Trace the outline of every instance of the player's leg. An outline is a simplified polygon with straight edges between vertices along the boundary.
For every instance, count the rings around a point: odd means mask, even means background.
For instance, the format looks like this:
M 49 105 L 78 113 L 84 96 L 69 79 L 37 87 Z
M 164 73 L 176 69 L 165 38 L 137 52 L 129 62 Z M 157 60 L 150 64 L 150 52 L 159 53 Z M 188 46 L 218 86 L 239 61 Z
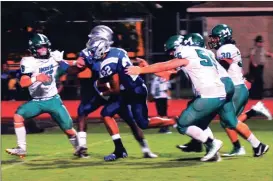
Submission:
M 168 99 L 166 98 L 159 98 L 155 100 L 157 112 L 160 117 L 164 118 L 168 118 L 167 115 L 168 101 L 167 103 Z M 169 126 L 165 126 L 167 127 L 161 127 L 159 131 L 159 133 L 169 134 L 173 133 L 169 130 Z
M 141 89 L 138 94 L 131 94 L 127 95 L 125 99 L 129 99 L 129 103 L 131 106 L 131 108 L 134 118 L 138 125 L 141 129 L 154 128 L 169 126 L 176 124 L 176 120 L 174 119 L 165 118 L 155 117 L 149 119 L 148 116 L 147 96 L 147 91 L 146 87 L 141 87 Z
M 269 147 L 269 146 L 264 144 L 259 141 L 251 131 L 247 125 L 242 122 L 237 120 L 235 113 L 235 112 L 232 101 L 227 101 L 220 111 L 219 110 L 219 114 L 222 122 L 223 121 L 225 123 L 228 128 L 236 130 L 236 131 L 252 145 L 255 157 L 258 157 L 264 154 L 268 151 Z
M 210 138 L 207 134 L 203 129 L 206 129 L 211 121 L 217 113 L 217 112 L 221 107 L 224 103 L 226 101 L 219 98 L 196 98 L 193 103 L 188 106 L 186 110 L 184 110 L 179 119 L 177 128 L 179 132 L 179 133 L 188 135 L 194 139 L 199 141 L 203 143 L 208 149 L 208 153 L 200 160 L 203 161 L 207 161 L 213 158 L 214 156 L 222 146 L 222 141 L 215 139 Z
M 176 147 L 182 151 L 187 152 L 201 152 L 203 151 L 203 147 L 201 142 L 197 140 L 193 139 L 192 138 L 189 142 L 183 145 L 177 145 Z M 199 97 L 196 97 L 194 98 L 187 103 L 187 107 L 188 107 Z
M 241 114 L 248 100 L 248 92 L 247 88 L 243 85 L 237 85 L 239 86 L 235 86 L 235 90 L 234 94 L 232 98 L 233 105 L 235 110 L 235 113 L 237 116 Z M 228 128 L 224 122 L 221 122 L 222 127 L 224 128 L 233 145 L 233 149 L 228 153 L 222 155 L 225 156 L 234 156 L 245 155 L 245 151 L 244 147 L 241 146 L 238 136 L 238 134 L 236 131 L 229 128 Z M 240 120 L 240 115 L 238 118 L 239 122 Z M 244 121 L 243 119 L 242 121 Z
M 87 144 L 87 124 L 86 117 L 91 113 L 98 109 L 100 106 L 104 104 L 105 100 L 104 100 L 97 95 L 95 95 L 91 98 L 87 99 L 83 99 L 80 104 L 78 108 L 78 117 L 77 115 L 78 131 L 79 148 L 77 151 L 77 155 L 80 157 L 84 158 L 88 157 L 87 150 L 88 149 Z
M 49 113 L 56 122 L 67 136 L 71 144 L 75 150 L 76 151 L 78 147 L 78 143 L 77 134 L 76 130 L 73 127 L 73 121 L 70 116 L 69 113 L 61 100 L 59 94 L 51 99 L 43 102 L 43 104 L 41 104 L 41 109 L 45 112 Z
M 103 117 L 104 123 L 106 127 L 108 132 L 112 138 L 113 141 L 115 146 L 114 152 L 109 155 L 105 156 L 104 159 L 106 161 L 113 161 L 119 158 L 126 158 L 128 155 L 126 150 L 122 142 L 122 141 L 121 137 L 119 133 L 119 129 L 117 124 L 114 118 L 113 118 L 115 114 L 117 114 L 120 107 L 120 102 L 118 101 L 118 97 L 111 97 L 107 104 L 104 107 L 101 112 L 101 116 Z
M 152 153 L 148 145 L 148 144 L 147 140 L 145 140 L 143 131 L 139 128 L 133 118 L 132 112 L 131 111 L 128 105 L 122 105 L 119 111 L 119 114 L 122 119 L 128 124 L 131 129 L 132 132 L 136 140 L 137 140 L 141 147 L 142 152 L 144 156 L 144 158 L 154 158 L 158 157 L 158 156 Z
M 39 105 L 39 101 L 30 101 L 20 106 L 17 110 L 14 116 L 14 125 L 15 131 L 17 138 L 17 146 L 16 148 L 6 149 L 6 152 L 13 155 L 16 155 L 24 157 L 26 154 L 26 130 L 24 125 L 24 121 L 30 118 L 35 117 L 43 112 L 41 110 Z
M 270 112 L 264 105 L 261 101 L 257 102 L 252 108 L 244 113 L 242 113 L 246 104 L 248 100 L 249 93 L 245 85 L 244 84 L 236 86 L 235 87 L 235 94 L 233 100 L 236 109 L 237 106 L 236 113 L 238 117 L 239 115 L 238 120 L 243 122 L 250 118 L 254 116 L 261 115 L 265 116 L 268 120 L 272 120 L 272 116 Z

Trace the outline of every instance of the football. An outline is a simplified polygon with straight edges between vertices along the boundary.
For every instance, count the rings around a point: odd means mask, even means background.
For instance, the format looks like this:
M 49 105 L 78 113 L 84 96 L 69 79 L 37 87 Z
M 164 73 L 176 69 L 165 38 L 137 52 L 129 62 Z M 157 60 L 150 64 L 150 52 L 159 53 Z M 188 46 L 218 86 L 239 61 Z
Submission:
M 110 88 L 110 83 L 108 82 L 103 82 L 99 80 L 97 82 L 97 87 L 100 92 L 104 92 L 110 89 L 111 87 Z

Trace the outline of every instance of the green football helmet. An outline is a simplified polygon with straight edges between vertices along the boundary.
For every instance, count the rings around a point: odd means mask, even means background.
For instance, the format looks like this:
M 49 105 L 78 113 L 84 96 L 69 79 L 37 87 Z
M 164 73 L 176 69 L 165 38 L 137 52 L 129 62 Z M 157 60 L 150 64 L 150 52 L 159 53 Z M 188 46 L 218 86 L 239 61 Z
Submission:
M 182 44 L 183 40 L 184 37 L 180 35 L 175 35 L 173 36 L 172 36 L 168 39 L 164 45 L 164 50 L 169 54 L 173 51 L 175 51 L 178 46 Z
M 205 42 L 203 36 L 198 33 L 191 33 L 186 35 L 185 35 L 183 40 L 182 45 L 189 46 L 196 46 L 204 48 L 205 46 Z
M 34 35 L 29 41 L 29 49 L 32 54 L 35 58 L 48 58 L 50 54 L 50 48 L 51 44 L 49 40 L 45 35 L 37 33 L 38 34 L 34 34 Z M 47 51 L 43 53 L 38 53 L 37 50 L 41 48 L 43 47 L 47 48 Z
M 232 30 L 228 25 L 224 24 L 218 24 L 220 25 L 216 25 L 211 31 L 211 34 L 209 36 L 210 40 L 209 40 L 208 44 L 211 49 L 218 49 L 227 42 L 227 41 L 232 40 Z

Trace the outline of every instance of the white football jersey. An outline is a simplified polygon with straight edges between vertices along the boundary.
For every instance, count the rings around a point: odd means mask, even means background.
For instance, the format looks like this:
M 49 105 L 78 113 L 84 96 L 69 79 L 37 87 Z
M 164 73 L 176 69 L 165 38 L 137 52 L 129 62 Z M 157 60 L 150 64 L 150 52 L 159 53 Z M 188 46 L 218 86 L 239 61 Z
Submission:
M 33 77 L 36 77 L 38 74 L 43 73 L 49 75 L 52 79 L 48 82 L 44 83 L 36 81 L 31 85 L 28 87 L 31 97 L 35 99 L 45 98 L 49 98 L 55 96 L 58 92 L 57 90 L 55 76 L 57 72 L 58 66 L 59 66 L 57 62 L 51 57 L 48 59 L 37 59 L 33 57 L 23 57 L 20 63 L 21 71 L 22 74 L 30 74 L 32 78 Z
M 207 98 L 226 97 L 226 94 L 224 84 L 221 82 L 220 77 L 216 68 L 215 69 L 215 65 L 214 61 L 207 50 L 208 49 L 198 47 L 190 46 L 184 46 L 180 45 L 176 50 L 175 53 L 176 57 L 185 59 L 189 60 L 189 64 L 186 66 L 184 66 L 184 69 L 188 74 L 192 82 L 194 87 L 198 94 L 199 95 L 203 98 Z
M 230 66 L 228 70 L 228 73 L 234 84 L 235 85 L 237 85 L 244 84 L 244 80 L 242 70 L 242 59 L 241 54 L 239 50 L 235 45 L 231 44 L 227 44 L 222 46 L 217 50 L 216 56 L 218 60 L 225 59 L 223 58 L 232 59 L 232 64 L 231 62 Z
M 230 77 L 228 73 L 224 67 L 216 60 L 215 55 L 211 50 L 207 50 L 208 52 L 214 60 L 214 61 L 216 65 L 217 70 L 221 78 L 224 77 Z

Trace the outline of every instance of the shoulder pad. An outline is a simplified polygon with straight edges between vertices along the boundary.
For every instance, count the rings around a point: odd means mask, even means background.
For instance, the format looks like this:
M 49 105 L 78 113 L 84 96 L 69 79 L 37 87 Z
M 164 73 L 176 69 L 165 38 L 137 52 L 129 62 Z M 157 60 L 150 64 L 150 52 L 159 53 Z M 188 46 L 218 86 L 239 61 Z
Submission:
M 124 49 L 113 47 L 112 47 L 109 52 L 109 57 L 118 57 L 122 56 L 127 55 L 127 53 Z
M 32 69 L 35 62 L 35 58 L 33 57 L 23 57 L 20 63 L 21 73 L 32 73 L 33 70 Z
M 193 53 L 192 51 L 194 50 L 192 47 L 188 46 L 181 46 L 177 47 L 177 48 L 175 52 L 175 56 L 176 54 L 177 58 L 186 58 L 190 57 Z
M 220 47 L 217 51 L 217 59 L 229 58 L 233 58 L 235 56 L 239 53 L 240 55 L 240 51 L 239 50 L 235 45 L 231 44 L 226 44 L 228 45 L 224 45 Z
M 21 62 L 32 62 L 36 59 L 35 58 L 30 56 L 31 57 L 23 57 L 21 60 Z

